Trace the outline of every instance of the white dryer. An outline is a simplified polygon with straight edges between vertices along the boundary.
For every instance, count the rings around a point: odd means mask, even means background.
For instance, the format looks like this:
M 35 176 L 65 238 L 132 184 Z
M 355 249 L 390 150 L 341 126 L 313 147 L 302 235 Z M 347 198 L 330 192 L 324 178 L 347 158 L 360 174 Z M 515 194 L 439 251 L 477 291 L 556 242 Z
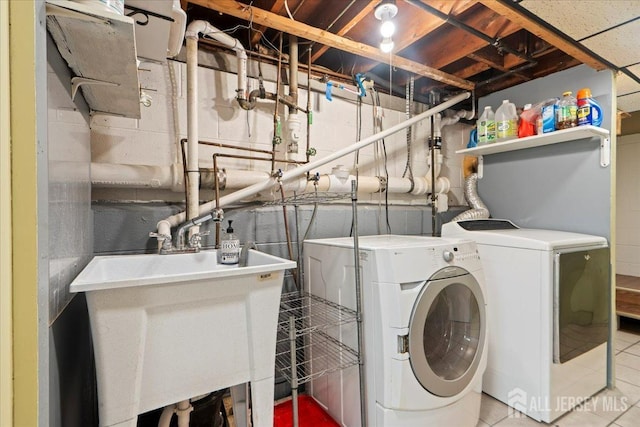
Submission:
M 366 401 L 367 426 L 387 427 L 396 426 L 409 427 L 438 426 L 475 427 L 479 418 L 482 375 L 485 369 L 487 354 L 487 329 L 483 274 L 475 243 L 466 240 L 411 236 L 382 235 L 361 237 L 359 241 L 363 300 L 362 314 L 364 333 L 364 367 L 366 374 Z M 356 307 L 355 290 L 353 240 L 348 238 L 305 240 L 304 249 L 305 288 L 311 293 L 352 309 Z M 310 393 L 342 426 L 361 427 L 358 366 L 317 378 L 310 383 Z M 355 325 L 338 327 L 330 334 L 352 347 L 357 349 L 357 331 Z
M 487 297 L 491 303 L 488 319 L 491 336 L 487 369 L 483 381 L 483 391 L 537 420 L 549 423 L 606 386 L 607 364 L 607 346 L 610 310 L 610 259 L 607 240 L 602 237 L 561 231 L 519 228 L 508 220 L 488 219 L 445 223 L 442 228 L 442 236 L 471 239 L 477 242 L 486 280 Z

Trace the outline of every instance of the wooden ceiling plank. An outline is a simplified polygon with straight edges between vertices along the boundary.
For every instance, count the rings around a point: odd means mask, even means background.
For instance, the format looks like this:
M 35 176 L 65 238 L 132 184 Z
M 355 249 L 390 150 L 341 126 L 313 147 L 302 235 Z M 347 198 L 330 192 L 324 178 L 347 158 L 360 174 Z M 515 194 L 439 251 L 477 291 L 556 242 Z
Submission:
M 247 20 L 252 19 L 255 24 L 265 25 L 271 28 L 309 40 L 324 44 L 357 55 L 371 58 L 380 62 L 393 65 L 398 68 L 460 88 L 469 90 L 474 88 L 474 83 L 443 72 L 438 70 L 396 55 L 388 55 L 381 52 L 377 47 L 373 47 L 338 36 L 334 34 L 275 14 L 255 7 L 251 7 L 233 0 L 191 0 L 192 3 L 239 18 Z
M 339 36 L 343 36 L 347 33 L 368 15 L 372 12 L 375 7 L 376 3 L 371 2 L 362 8 L 360 12 L 341 28 L 335 33 Z M 311 57 L 311 61 L 314 62 L 326 52 L 330 47 L 326 45 L 322 45 Z
M 597 70 L 602 70 L 608 67 L 598 60 L 574 45 L 563 37 L 558 35 L 536 22 L 530 18 L 520 14 L 515 10 L 499 1 L 495 0 L 479 0 L 484 6 L 504 16 L 512 22 L 523 28 L 581 62 Z
M 264 25 L 259 25 L 254 29 L 254 33 L 251 39 L 251 47 L 257 44 L 268 27 Z M 273 4 L 270 9 L 270 12 L 277 14 L 284 6 L 284 0 L 275 0 Z
M 461 29 L 456 28 L 452 28 L 439 37 L 437 43 L 429 45 L 422 49 L 420 56 L 426 58 L 430 58 L 429 65 L 434 68 L 441 69 L 489 45 L 487 41 Z M 466 25 L 470 26 L 487 35 L 494 38 L 498 37 L 503 38 L 516 32 L 522 28 L 500 16 L 495 12 L 485 9 L 475 14 L 465 21 Z M 448 49 L 443 49 L 442 46 L 448 46 Z M 362 72 L 360 67 L 357 72 Z

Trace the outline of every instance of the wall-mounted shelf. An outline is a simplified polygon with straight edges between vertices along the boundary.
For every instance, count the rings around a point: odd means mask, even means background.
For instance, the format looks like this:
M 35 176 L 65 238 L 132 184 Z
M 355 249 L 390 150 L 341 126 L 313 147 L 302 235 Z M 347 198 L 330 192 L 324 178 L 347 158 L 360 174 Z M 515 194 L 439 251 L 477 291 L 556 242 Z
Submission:
M 609 131 L 600 127 L 590 126 L 580 126 L 571 128 L 534 136 L 489 144 L 477 147 L 464 149 L 455 151 L 458 154 L 463 154 L 475 156 L 480 156 L 500 153 L 542 146 L 575 140 L 591 138 L 599 138 L 601 154 L 600 157 L 600 163 L 602 167 L 607 167 L 610 163 L 610 144 Z
M 137 70 L 137 61 L 133 19 L 72 1 L 46 0 L 47 27 L 58 49 L 75 76 L 72 80 L 72 95 L 80 86 L 89 107 L 94 111 L 134 118 L 140 118 L 140 91 Z

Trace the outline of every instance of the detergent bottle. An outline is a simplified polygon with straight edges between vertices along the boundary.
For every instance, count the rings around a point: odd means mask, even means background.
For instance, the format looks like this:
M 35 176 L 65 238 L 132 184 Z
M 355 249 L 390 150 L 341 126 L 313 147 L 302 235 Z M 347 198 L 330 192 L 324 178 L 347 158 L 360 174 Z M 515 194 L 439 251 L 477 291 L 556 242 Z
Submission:
M 583 88 L 577 92 L 577 108 L 578 106 L 577 114 L 578 126 L 586 125 L 601 126 L 602 122 L 602 109 L 598 103 L 593 98 L 589 88 Z
M 482 114 L 477 123 L 478 137 L 478 145 L 482 145 L 495 142 L 496 138 L 496 130 L 495 115 L 491 107 L 492 106 L 486 106 Z

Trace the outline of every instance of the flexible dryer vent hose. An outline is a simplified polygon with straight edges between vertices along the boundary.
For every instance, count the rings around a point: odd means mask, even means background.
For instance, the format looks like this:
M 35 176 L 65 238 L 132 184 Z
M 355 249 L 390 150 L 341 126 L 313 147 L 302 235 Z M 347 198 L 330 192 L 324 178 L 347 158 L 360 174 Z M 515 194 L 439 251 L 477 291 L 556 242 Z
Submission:
M 452 221 L 456 221 L 478 219 L 484 219 L 489 218 L 490 215 L 487 207 L 480 198 L 477 192 L 477 185 L 478 177 L 477 173 L 472 173 L 465 179 L 465 188 L 464 192 L 465 198 L 471 208 L 471 209 L 460 214 L 453 218 Z

